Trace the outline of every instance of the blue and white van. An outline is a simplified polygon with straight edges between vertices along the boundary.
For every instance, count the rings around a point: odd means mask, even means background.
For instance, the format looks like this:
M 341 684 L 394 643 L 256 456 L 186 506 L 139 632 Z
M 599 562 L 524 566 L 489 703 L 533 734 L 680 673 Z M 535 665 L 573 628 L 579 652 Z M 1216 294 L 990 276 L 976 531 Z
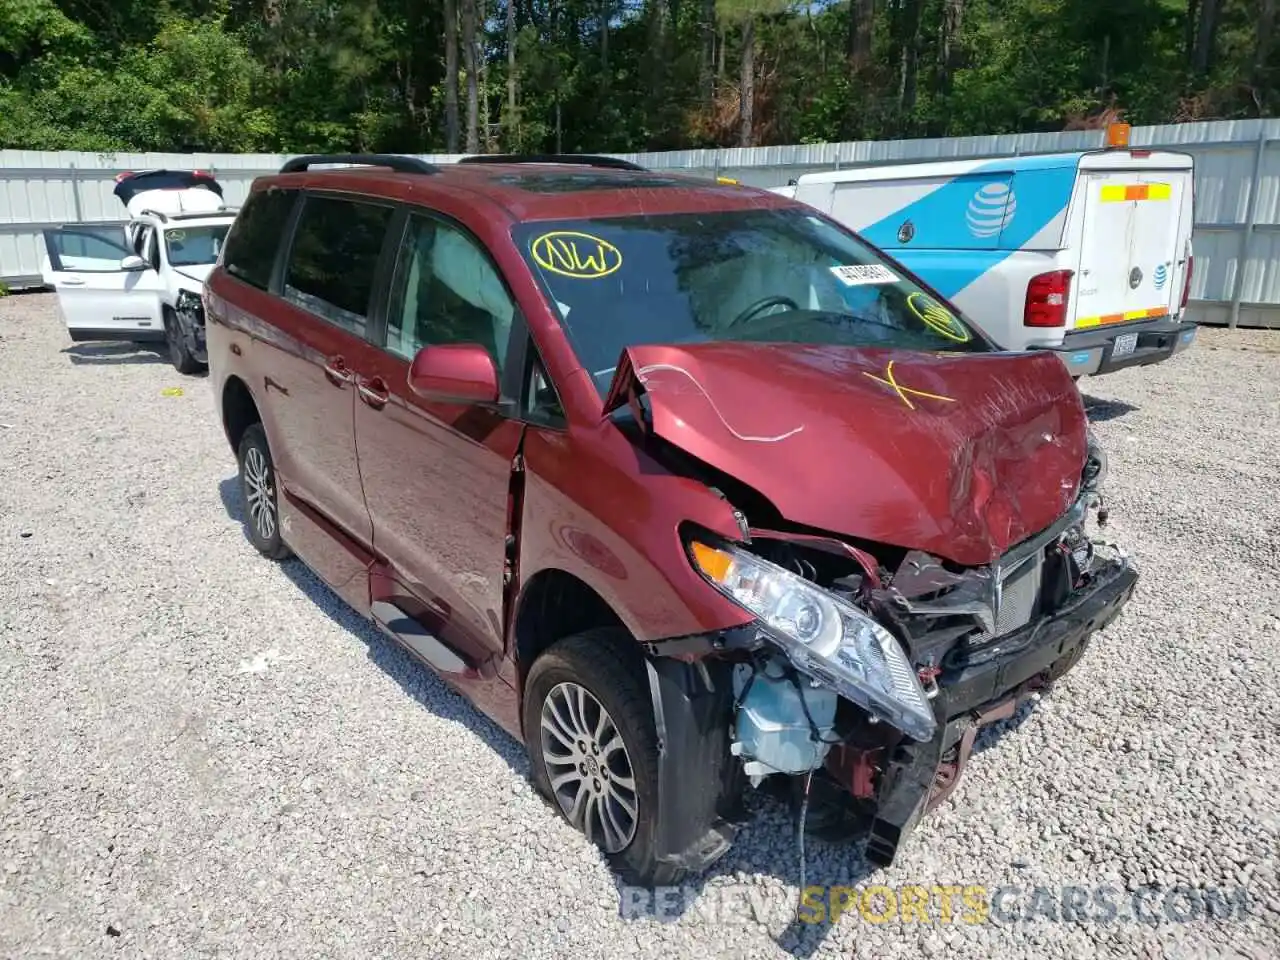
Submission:
M 1197 325 L 1184 319 L 1192 275 L 1193 159 L 1187 154 L 1160 151 L 1106 149 L 1086 152 L 864 167 L 804 175 L 790 186 L 773 188 L 834 217 L 895 258 L 948 298 L 1006 350 L 1047 349 L 1058 352 L 1074 376 L 1096 375 L 1127 367 L 1161 362 L 1192 345 Z

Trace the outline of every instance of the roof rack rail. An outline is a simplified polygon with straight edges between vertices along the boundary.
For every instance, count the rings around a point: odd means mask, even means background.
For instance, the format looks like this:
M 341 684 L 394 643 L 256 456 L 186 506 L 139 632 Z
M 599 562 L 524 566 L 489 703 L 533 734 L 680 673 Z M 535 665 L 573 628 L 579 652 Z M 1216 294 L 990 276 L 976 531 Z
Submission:
M 167 222 L 170 218 L 164 212 L 148 208 L 140 211 L 140 216 L 147 215 L 158 217 L 163 222 Z
M 558 164 L 587 166 L 612 169 L 648 172 L 645 168 L 633 162 L 618 158 L 598 155 L 572 154 L 485 154 L 461 157 L 457 162 L 471 164 Z
M 386 167 L 401 173 L 434 174 L 440 172 L 439 168 L 416 157 L 391 154 L 338 154 L 326 155 L 318 154 L 295 157 L 285 162 L 279 171 L 281 174 L 306 171 L 312 166 L 323 164 L 343 164 Z
M 224 205 L 215 210 L 205 211 L 184 211 L 179 213 L 167 215 L 167 220 L 172 221 L 192 219 L 200 219 L 218 217 L 238 210 L 238 207 L 230 207 Z

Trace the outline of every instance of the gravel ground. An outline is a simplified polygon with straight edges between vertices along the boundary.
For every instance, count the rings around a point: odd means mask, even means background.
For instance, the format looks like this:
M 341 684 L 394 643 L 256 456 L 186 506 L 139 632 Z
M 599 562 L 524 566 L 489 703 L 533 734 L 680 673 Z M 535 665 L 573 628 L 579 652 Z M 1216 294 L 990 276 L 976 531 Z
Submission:
M 782 807 L 758 799 L 759 819 L 700 885 L 659 896 L 621 889 L 598 855 L 530 791 L 521 747 L 358 619 L 298 564 L 270 565 L 244 542 L 233 468 L 206 380 L 179 377 L 160 357 L 120 346 L 69 346 L 51 295 L 0 300 L 0 956 L 92 957 L 599 957 L 965 956 L 1274 957 L 1280 954 L 1280 748 L 1280 600 L 1280 333 L 1205 331 L 1192 353 L 1154 369 L 1125 372 L 1086 384 L 1095 421 L 1110 452 L 1113 534 L 1143 565 L 1139 596 L 1055 691 L 983 740 L 954 798 L 918 829 L 890 871 L 871 871 L 847 848 L 809 843 L 808 883 L 886 887 L 830 926 L 793 920 L 799 878 L 794 829 Z M 938 886 L 980 887 L 977 900 L 1006 888 L 984 923 L 973 910 L 943 915 Z M 904 885 L 924 886 L 930 922 L 888 908 L 908 900 Z M 1105 923 L 1099 897 L 1118 915 Z

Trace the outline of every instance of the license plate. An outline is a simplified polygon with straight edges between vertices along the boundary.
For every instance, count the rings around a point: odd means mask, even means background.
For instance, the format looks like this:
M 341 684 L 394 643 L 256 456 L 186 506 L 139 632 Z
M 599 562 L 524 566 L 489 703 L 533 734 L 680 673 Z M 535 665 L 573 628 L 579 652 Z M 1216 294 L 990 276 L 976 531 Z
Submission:
M 1116 337 L 1113 343 L 1112 356 L 1115 357 L 1125 356 L 1133 353 L 1136 348 L 1138 337 L 1138 333 L 1131 333 L 1121 335 Z

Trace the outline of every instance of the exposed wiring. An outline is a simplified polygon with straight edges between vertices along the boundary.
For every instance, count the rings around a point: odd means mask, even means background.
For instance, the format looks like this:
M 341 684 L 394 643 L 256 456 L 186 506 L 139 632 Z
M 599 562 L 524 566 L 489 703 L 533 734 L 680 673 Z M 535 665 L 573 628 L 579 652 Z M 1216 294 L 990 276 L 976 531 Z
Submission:
M 810 736 L 814 743 L 819 744 L 835 745 L 843 742 L 843 738 L 827 739 L 823 737 L 810 712 L 805 695 L 804 687 L 800 680 L 798 671 L 791 669 L 788 674 L 788 679 L 796 688 L 805 717 L 810 729 Z
M 742 689 L 736 699 L 733 710 L 735 717 L 743 705 L 750 690 L 754 683 L 759 671 L 757 664 L 753 661 L 751 664 L 751 673 L 744 683 Z
M 732 427 L 708 392 L 696 378 L 684 368 L 674 364 L 656 363 L 636 370 L 636 377 L 645 384 L 645 375 L 654 371 L 666 371 L 679 373 L 688 378 L 703 395 L 713 411 L 727 430 L 736 438 L 743 441 L 767 443 L 776 443 L 804 430 L 803 424 L 784 433 L 774 436 L 753 436 L 740 433 Z
M 800 910 L 803 905 L 804 894 L 806 887 L 806 864 L 805 831 L 813 769 L 806 774 L 798 824 L 799 880 L 799 889 L 795 915 L 800 916 Z

